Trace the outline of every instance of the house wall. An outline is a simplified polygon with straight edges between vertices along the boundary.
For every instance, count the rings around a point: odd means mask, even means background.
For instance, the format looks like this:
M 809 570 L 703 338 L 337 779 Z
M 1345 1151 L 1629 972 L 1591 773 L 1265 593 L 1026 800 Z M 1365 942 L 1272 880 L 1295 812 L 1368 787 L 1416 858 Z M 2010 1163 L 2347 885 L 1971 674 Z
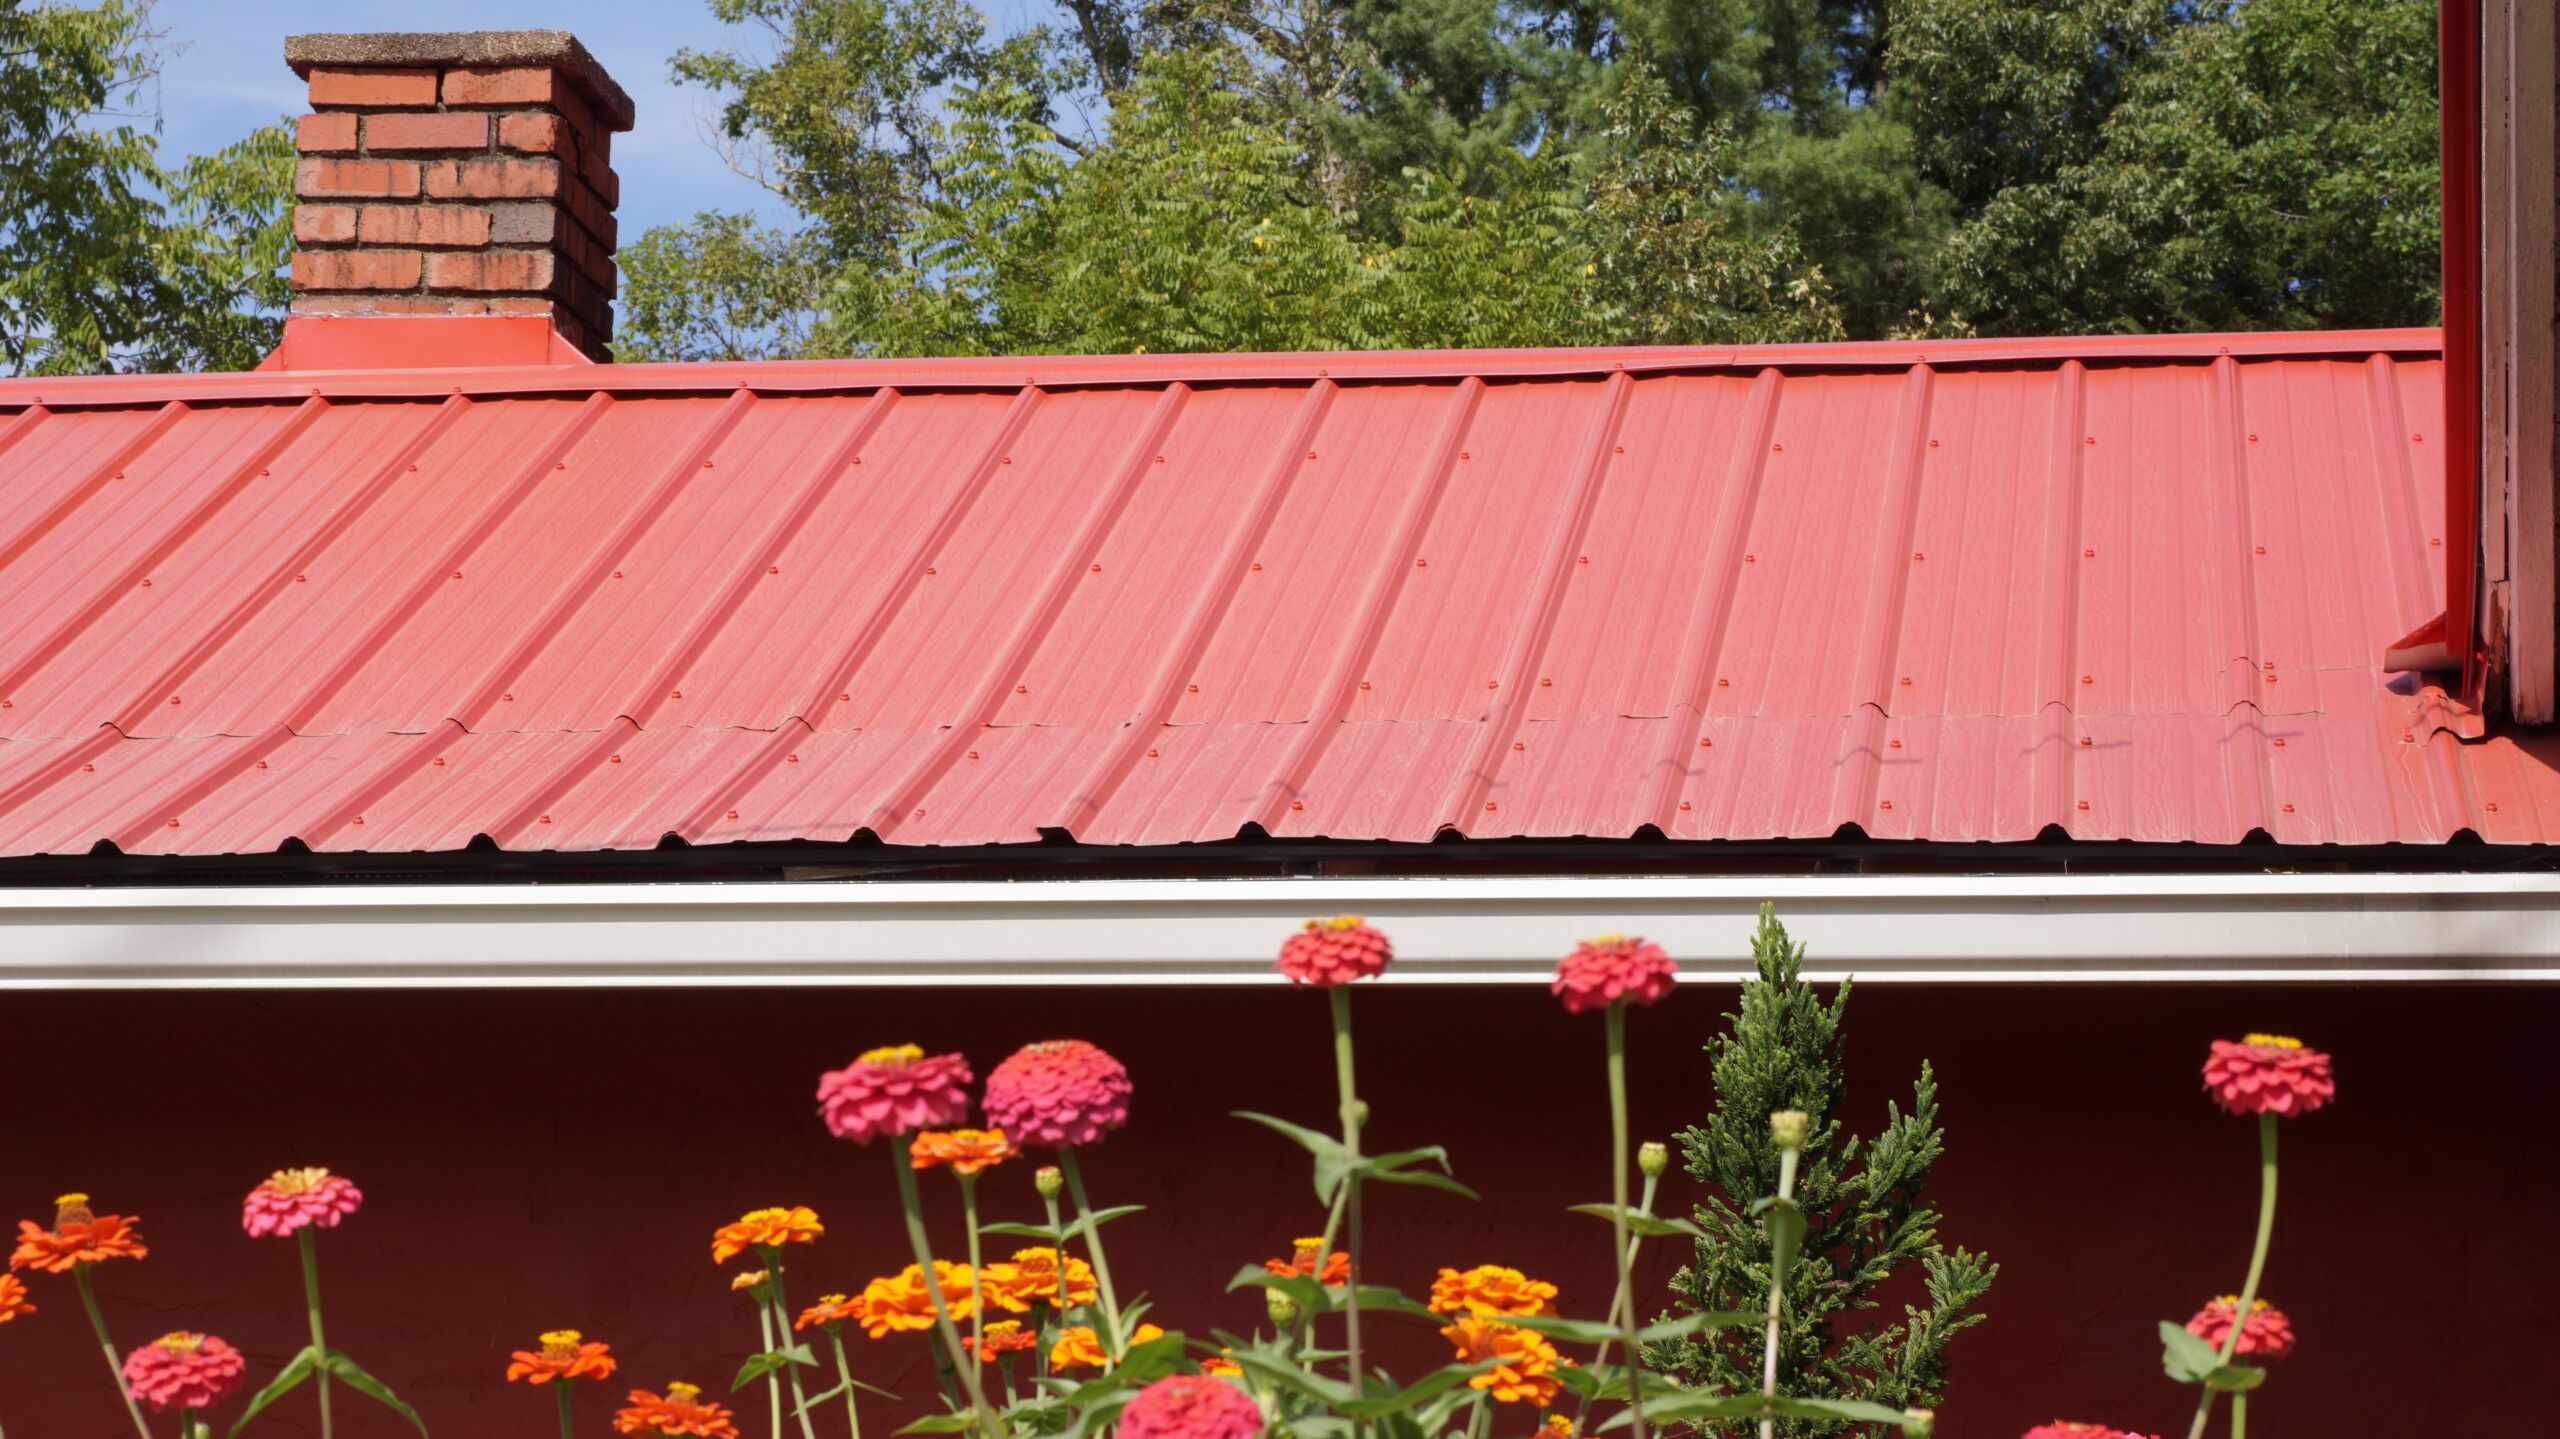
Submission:
M 438 1439 L 548 1439 L 551 1404 L 499 1380 L 507 1350 L 564 1324 L 611 1342 L 635 1384 L 685 1376 L 718 1388 L 751 1346 L 751 1320 L 706 1252 L 713 1226 L 763 1203 L 812 1203 L 830 1230 L 792 1275 L 795 1301 L 894 1269 L 903 1261 L 886 1154 L 830 1140 L 812 1113 L 814 1077 L 869 1045 L 911 1039 L 990 1063 L 1027 1039 L 1081 1034 L 1122 1054 L 1137 1082 L 1135 1124 L 1087 1156 L 1098 1200 L 1150 1206 L 1108 1231 L 1122 1292 L 1147 1292 L 1168 1324 L 1250 1326 L 1258 1300 L 1222 1292 L 1225 1277 L 1318 1226 L 1304 1163 L 1275 1136 L 1226 1116 L 1248 1106 L 1320 1123 L 1330 1104 L 1322 1002 L 1286 991 L 984 991 L 23 994 L 0 999 L 1 1219 L 45 1218 L 55 1192 L 85 1188 L 104 1210 L 139 1214 L 153 1253 L 95 1276 L 120 1346 L 181 1326 L 218 1331 L 249 1351 L 261 1381 L 304 1340 L 292 1246 L 241 1234 L 239 1196 L 274 1167 L 324 1162 L 363 1185 L 366 1207 L 320 1245 L 331 1338 L 418 1406 Z M 1959 1339 L 1941 1434 L 2006 1438 L 2061 1414 L 2174 1431 L 2189 1401 L 2158 1373 L 2153 1323 L 2239 1285 L 2255 1198 L 2253 1126 L 2220 1115 L 2197 1089 L 2207 1039 L 2272 1026 L 2335 1051 L 2343 1094 L 2335 1109 L 2285 1127 L 2284 1205 L 2265 1291 L 2293 1315 L 2303 1345 L 2250 1409 L 2258 1436 L 2492 1432 L 2502 1403 L 2560 1342 L 2546 1228 L 2560 1163 L 2538 1132 L 2560 990 L 2527 989 L 1874 986 L 1850 1005 L 1851 1119 L 1871 1131 L 1926 1055 L 1937 1063 L 1949 1148 L 1936 1181 L 1948 1240 L 1991 1250 L 2004 1266 L 1983 1326 Z M 1537 989 L 1385 989 L 1358 995 L 1362 1061 L 1379 1145 L 1445 1144 L 1483 1204 L 1418 1190 L 1377 1192 L 1371 1206 L 1371 1274 L 1415 1291 L 1441 1263 L 1513 1262 L 1558 1281 L 1569 1309 L 1596 1315 L 1607 1298 L 1605 1231 L 1562 1208 L 1607 1194 L 1599 1020 L 1567 1018 Z M 67 1280 L 35 1275 L 37 1315 L 0 1327 L 0 1424 L 18 1436 L 113 1436 L 125 1432 Z M 1733 999 L 1729 984 L 1696 983 L 1632 1022 L 1637 1132 L 1662 1137 L 1705 1113 L 1709 1073 L 1699 1046 Z M 920 1341 L 854 1341 L 858 1375 L 913 1397 L 930 1389 Z M 1027 1167 L 986 1183 L 990 1217 L 1031 1218 Z M 341 1393 L 338 1432 L 355 1439 L 407 1431 Z M 1388 1358 L 1408 1371 L 1438 1361 L 1437 1339 L 1401 1330 Z M 305 1395 L 253 1428 L 279 1438 L 313 1432 Z M 619 1384 L 580 1395 L 581 1433 L 604 1433 Z M 947 1182 L 927 1186 L 947 1243 L 954 1211 Z M 1699 1189 L 1675 1174 L 1664 1198 L 1683 1206 Z M 1658 1251 L 1645 1276 L 1654 1297 L 1672 1259 Z

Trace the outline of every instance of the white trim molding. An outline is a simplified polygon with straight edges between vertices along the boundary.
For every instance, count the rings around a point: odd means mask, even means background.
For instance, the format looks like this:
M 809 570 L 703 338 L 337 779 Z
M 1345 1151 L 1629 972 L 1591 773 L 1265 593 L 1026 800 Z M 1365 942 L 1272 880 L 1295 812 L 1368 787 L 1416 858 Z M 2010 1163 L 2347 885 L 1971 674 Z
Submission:
M 0 990 L 756 986 L 1270 985 L 1277 944 L 1306 915 L 1363 912 L 1392 935 L 1400 956 L 1388 984 L 1539 984 L 1575 940 L 1600 931 L 1637 931 L 1665 944 L 1692 978 L 1730 979 L 1747 972 L 1748 934 L 1765 899 L 1810 948 L 1810 976 L 1889 982 L 2536 982 L 2560 980 L 2560 874 L 2254 875 L 2191 876 L 1443 878 L 129 889 L 0 891 Z

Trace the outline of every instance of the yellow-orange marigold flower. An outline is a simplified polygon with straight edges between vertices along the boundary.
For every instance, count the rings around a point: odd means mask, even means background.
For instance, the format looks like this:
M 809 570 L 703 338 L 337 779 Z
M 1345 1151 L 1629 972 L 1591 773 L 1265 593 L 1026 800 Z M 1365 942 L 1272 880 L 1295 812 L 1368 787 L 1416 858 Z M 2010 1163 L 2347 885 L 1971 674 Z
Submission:
M 1335 1251 L 1328 1256 L 1322 1266 L 1322 1274 L 1318 1275 L 1317 1255 L 1324 1242 L 1320 1236 L 1295 1239 L 1291 1258 L 1286 1260 L 1272 1259 L 1263 1261 L 1264 1270 L 1277 1275 L 1301 1277 L 1317 1277 L 1323 1286 L 1345 1285 L 1349 1278 L 1349 1256 L 1347 1252 Z
M 693 1384 L 670 1382 L 663 1396 L 640 1389 L 628 1393 L 629 1406 L 617 1411 L 614 1427 L 619 1434 L 668 1436 L 672 1439 L 738 1439 L 732 1412 L 721 1405 L 701 1401 L 701 1389 Z
M 983 1343 L 964 1337 L 962 1343 L 964 1348 L 976 1353 L 982 1362 L 992 1362 L 997 1356 L 1036 1348 L 1039 1336 L 1017 1320 L 1000 1320 L 983 1326 Z
M 1547 1419 L 1541 1431 L 1541 1439 L 1575 1439 L 1575 1429 L 1573 1421 L 1563 1414 L 1551 1414 Z
M 1496 1367 L 1469 1378 L 1470 1387 L 1487 1390 L 1498 1403 L 1531 1402 L 1543 1407 L 1551 1403 L 1562 1385 L 1552 1371 L 1566 1363 L 1544 1336 L 1518 1327 L 1465 1315 L 1438 1331 L 1453 1344 L 1459 1364 L 1474 1364 L 1497 1359 Z
M 618 1365 L 608 1355 L 609 1346 L 602 1342 L 585 1342 L 579 1331 L 563 1330 L 541 1334 L 541 1351 L 514 1351 L 505 1375 L 508 1381 L 523 1381 L 533 1385 L 609 1377 Z
M 1020 1152 L 1000 1129 L 920 1130 L 910 1144 L 911 1167 L 921 1172 L 946 1163 L 959 1175 L 974 1175 L 989 1167 L 1017 1156 Z
M 37 1307 L 28 1300 L 28 1291 L 25 1285 L 12 1274 L 0 1273 L 0 1324 L 21 1316 L 37 1312 Z
M 898 1275 L 873 1279 L 852 1302 L 853 1316 L 874 1340 L 891 1333 L 931 1329 L 936 1322 L 931 1294 L 917 1266 L 910 1265 Z M 934 1264 L 936 1283 L 953 1320 L 969 1318 L 974 1309 L 974 1283 L 970 1267 L 938 1260 Z
M 55 1224 L 49 1231 L 30 1221 L 19 1221 L 19 1236 L 7 1267 L 12 1270 L 31 1267 L 50 1273 L 62 1273 L 80 1264 L 94 1263 L 113 1258 L 143 1258 L 148 1252 L 138 1231 L 138 1217 L 92 1214 L 86 1195 L 74 1193 L 59 1197 Z
M 806 1206 L 768 1208 L 751 1211 L 735 1222 L 715 1230 L 711 1250 L 715 1263 L 723 1263 L 750 1248 L 778 1248 L 785 1244 L 812 1242 L 825 1232 L 815 1212 Z
M 822 1296 L 816 1304 L 804 1309 L 794 1322 L 795 1331 L 815 1324 L 831 1332 L 845 1321 L 858 1318 L 858 1307 L 846 1294 L 836 1293 Z
M 1529 1278 L 1519 1269 L 1493 1265 L 1481 1265 L 1463 1272 L 1442 1267 L 1433 1283 L 1428 1307 L 1435 1313 L 1495 1317 L 1510 1315 L 1538 1315 L 1554 1313 L 1552 1303 L 1558 1292 L 1554 1284 Z
M 1063 1302 L 1057 1250 L 1043 1247 L 1017 1250 L 1010 1261 L 987 1264 L 982 1278 L 987 1303 L 1012 1313 L 1027 1313 L 1036 1302 L 1070 1308 L 1094 1302 L 1098 1292 L 1094 1273 L 1088 1262 L 1072 1254 L 1066 1255 Z
M 1050 1352 L 1050 1366 L 1057 1370 L 1080 1368 L 1106 1368 L 1109 1360 L 1094 1329 L 1089 1326 L 1077 1325 L 1062 1329 Z M 1130 1339 L 1132 1346 L 1162 1337 L 1165 1331 L 1153 1324 L 1141 1323 Z

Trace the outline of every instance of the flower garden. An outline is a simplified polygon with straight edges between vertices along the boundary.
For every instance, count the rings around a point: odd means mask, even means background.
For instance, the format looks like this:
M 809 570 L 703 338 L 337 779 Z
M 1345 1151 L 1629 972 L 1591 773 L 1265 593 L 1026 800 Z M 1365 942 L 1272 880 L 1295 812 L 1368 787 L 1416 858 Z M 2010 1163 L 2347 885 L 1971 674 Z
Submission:
M 880 1205 L 912 1253 L 904 1268 L 822 1294 L 829 1223 L 809 1204 L 773 1205 L 710 1226 L 709 1254 L 752 1326 L 749 1358 L 679 1375 L 627 1375 L 610 1336 L 526 1325 L 527 1343 L 486 1377 L 554 1415 L 560 1433 L 672 1436 L 962 1434 L 988 1439 L 1116 1433 L 1127 1438 L 1564 1439 L 1603 1434 L 1967 1434 L 1962 1403 L 1892 1405 L 1844 1395 L 1804 1353 L 1854 1350 L 1863 1337 L 1835 1331 L 1798 1297 L 1835 1209 L 1822 1158 L 1837 1137 L 1818 1098 L 1763 1111 L 1744 1142 L 1776 1177 L 1763 1193 L 1725 1193 L 1690 1217 L 1656 1203 L 1674 1151 L 1630 1133 L 1629 1017 L 1673 993 L 1676 966 L 1658 946 L 1620 935 L 1586 941 L 1558 962 L 1551 995 L 1592 1030 L 1590 1053 L 1541 1060 L 1596 1070 L 1607 1093 L 1607 1200 L 1575 1206 L 1616 1281 L 1605 1306 L 1565 1313 L 1559 1284 L 1490 1254 L 1450 1254 L 1413 1294 L 1373 1280 L 1367 1198 L 1388 1187 L 1474 1200 L 1446 1149 L 1430 1144 L 1377 1153 L 1353 1021 L 1355 988 L 1392 967 L 1389 937 L 1353 917 L 1311 921 L 1279 944 L 1278 968 L 1297 988 L 1323 991 L 1335 1105 L 1323 1124 L 1245 1110 L 1236 1116 L 1302 1155 L 1307 1237 L 1162 1303 L 1113 1283 L 1112 1250 L 1145 1242 L 1144 1210 L 1091 1188 L 1077 1156 L 1126 1132 L 1136 1106 L 1131 1072 L 1108 1051 L 1078 1039 L 1022 1045 L 979 1077 L 970 1055 L 891 1043 L 818 1077 L 813 1137 L 886 1155 Z M 181 1329 L 135 1346 L 92 1282 L 98 1268 L 148 1261 L 140 1216 L 99 1212 L 87 1194 L 61 1195 L 50 1223 L 22 1219 L 0 1294 L 0 1347 L 25 1323 L 86 1322 L 132 1433 L 188 1439 L 299 1423 L 331 1439 L 436 1423 L 328 1338 L 319 1255 L 323 1231 L 361 1230 L 365 1195 L 346 1175 L 303 1167 L 274 1172 L 242 1200 L 241 1229 L 254 1241 L 293 1241 L 310 1344 L 268 1369 L 218 1335 Z M 2244 1279 L 2182 1319 L 2159 1322 L 2161 1379 L 2192 1391 L 2183 1433 L 2246 1435 L 2251 1398 L 2296 1343 L 2291 1321 L 2259 1292 L 2275 1224 L 2279 1130 L 2335 1098 L 2329 1056 L 2280 1035 L 2212 1043 L 2201 1076 L 2210 1102 L 2257 1127 L 2260 1201 Z M 1165 1322 L 1219 1292 L 1260 1296 L 1259 1323 L 1189 1327 Z M 1398 1375 L 1380 1360 L 1382 1330 L 1436 1334 L 1440 1363 Z M 880 1356 L 911 1346 L 929 1355 L 933 1396 L 888 1393 Z M 2159 1419 L 2127 1429 L 2067 1418 L 2029 1430 L 2026 1439 L 2112 1439 L 2175 1431 Z M 1749 1305 L 1701 1308 L 1706 1272 L 1729 1260 L 1759 1289 Z M 1696 1251 L 1669 1295 L 1638 1282 L 1648 1245 Z M 1741 1358 L 1745 1382 L 1699 1380 L 1698 1353 Z M 1680 1135 L 1693 1177 L 1708 1170 L 1712 1136 Z M 1942 1370 L 1908 1388 L 1934 1401 Z

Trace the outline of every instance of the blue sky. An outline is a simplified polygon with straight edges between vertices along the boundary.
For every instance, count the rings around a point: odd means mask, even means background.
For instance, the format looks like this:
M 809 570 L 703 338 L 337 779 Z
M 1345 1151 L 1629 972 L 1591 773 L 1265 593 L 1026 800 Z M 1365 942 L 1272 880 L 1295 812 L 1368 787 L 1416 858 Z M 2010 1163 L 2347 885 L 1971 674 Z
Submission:
M 173 50 L 164 66 L 159 95 L 165 154 L 174 157 L 215 149 L 276 116 L 303 112 L 303 88 L 281 58 L 285 35 L 313 31 L 552 28 L 572 30 L 634 98 L 637 120 L 634 131 L 616 138 L 614 160 L 623 182 L 620 214 L 626 235 L 709 208 L 754 208 L 776 220 L 785 213 L 755 186 L 729 172 L 705 137 L 713 107 L 706 93 L 669 82 L 666 59 L 680 47 L 753 46 L 762 31 L 733 30 L 714 21 L 702 0 L 442 0 L 434 6 L 391 0 L 162 0 L 155 14 Z M 1009 31 L 1049 13 L 1041 0 L 979 0 L 998 28 Z

